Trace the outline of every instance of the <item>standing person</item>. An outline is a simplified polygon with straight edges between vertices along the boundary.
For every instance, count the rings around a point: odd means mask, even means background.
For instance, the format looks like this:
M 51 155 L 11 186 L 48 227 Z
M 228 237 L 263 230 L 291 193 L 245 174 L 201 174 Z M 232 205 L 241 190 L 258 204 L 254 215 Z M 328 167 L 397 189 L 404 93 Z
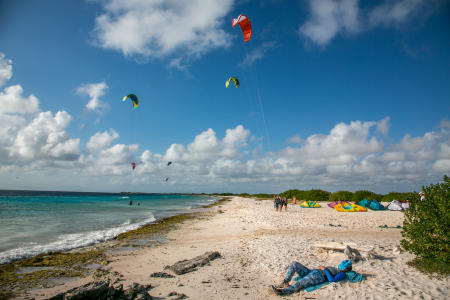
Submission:
M 281 208 L 281 210 L 284 204 L 285 210 L 286 211 L 287 211 L 287 207 L 288 203 L 287 197 L 283 197 L 283 199 Z
M 426 200 L 425 199 L 425 196 L 423 192 L 420 192 L 419 194 L 421 202 L 422 201 Z
M 274 207 L 276 211 L 278 211 L 279 201 L 278 194 L 276 197 L 275 195 L 274 202 Z
M 296 196 L 293 196 L 293 200 L 292 203 L 295 204 L 296 204 L 296 200 L 297 202 Z

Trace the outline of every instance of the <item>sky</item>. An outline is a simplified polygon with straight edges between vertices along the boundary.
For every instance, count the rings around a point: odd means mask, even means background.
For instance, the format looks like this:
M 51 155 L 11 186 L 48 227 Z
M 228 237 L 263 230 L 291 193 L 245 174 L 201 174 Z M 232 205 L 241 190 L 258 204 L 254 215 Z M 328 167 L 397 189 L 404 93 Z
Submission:
M 420 190 L 421 186 L 441 181 L 444 174 L 450 174 L 450 2 L 441 0 L 269 0 L 247 1 L 223 0 L 56 0 L 36 1 L 0 1 L 0 189 L 57 190 L 119 192 L 219 192 L 278 193 L 288 189 L 371 190 L 379 193 Z M 252 38 L 246 43 L 239 25 L 232 27 L 232 20 L 245 13 L 252 25 Z M 140 105 L 135 109 L 123 97 L 132 93 L 139 97 Z M 240 86 L 225 88 L 225 81 L 232 76 L 239 78 Z

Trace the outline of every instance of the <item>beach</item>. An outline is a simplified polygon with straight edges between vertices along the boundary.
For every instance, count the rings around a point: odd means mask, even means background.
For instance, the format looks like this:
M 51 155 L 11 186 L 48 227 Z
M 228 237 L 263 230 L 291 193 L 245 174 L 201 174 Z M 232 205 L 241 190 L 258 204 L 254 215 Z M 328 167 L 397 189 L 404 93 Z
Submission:
M 182 293 L 191 299 L 390 299 L 447 299 L 449 292 L 449 280 L 428 277 L 406 264 L 415 256 L 400 250 L 401 229 L 395 227 L 403 224 L 403 213 L 395 211 L 371 211 L 359 213 L 340 213 L 321 203 L 321 208 L 302 208 L 297 205 L 289 204 L 287 212 L 275 212 L 272 201 L 235 197 L 210 208 L 208 213 L 184 220 L 181 224 L 166 234 L 167 241 L 151 247 L 135 248 L 106 252 L 106 263 L 98 267 L 109 273 L 121 274 L 120 282 L 125 288 L 135 282 L 150 287 L 149 294 L 157 299 L 174 299 Z M 323 249 L 316 245 L 325 243 L 339 245 L 349 245 L 360 252 L 366 260 L 354 264 L 353 270 L 366 275 L 367 279 L 361 283 L 331 283 L 318 290 L 308 293 L 304 291 L 288 296 L 277 296 L 270 292 L 270 285 L 280 283 L 291 261 L 298 261 L 313 269 L 321 265 L 335 266 L 347 256 L 342 252 Z M 63 281 L 58 285 L 45 288 L 36 288 L 27 292 L 25 298 L 45 299 L 95 280 L 90 276 Z M 164 267 L 182 260 L 191 259 L 210 251 L 218 251 L 221 256 L 194 271 L 178 276 Z M 165 272 L 174 278 L 157 278 L 149 276 L 157 272 Z M 390 228 L 379 228 L 386 225 Z

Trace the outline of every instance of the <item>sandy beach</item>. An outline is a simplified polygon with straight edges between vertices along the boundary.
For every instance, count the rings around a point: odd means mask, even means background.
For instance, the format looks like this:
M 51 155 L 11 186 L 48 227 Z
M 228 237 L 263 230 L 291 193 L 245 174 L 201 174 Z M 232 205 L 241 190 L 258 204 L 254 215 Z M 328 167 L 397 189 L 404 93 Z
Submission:
M 148 292 L 155 299 L 174 299 L 178 296 L 167 296 L 172 292 L 185 295 L 191 299 L 412 299 L 449 299 L 449 279 L 430 278 L 406 264 L 414 256 L 399 249 L 402 229 L 378 227 L 382 225 L 393 227 L 403 224 L 403 213 L 391 211 L 370 211 L 363 213 L 339 213 L 322 203 L 322 208 L 308 209 L 289 204 L 287 212 L 275 212 L 272 201 L 235 197 L 211 209 L 217 213 L 205 217 L 186 221 L 178 228 L 169 232 L 167 236 L 169 241 L 159 246 L 129 251 L 111 252 L 108 256 L 109 263 L 103 269 L 122 274 L 121 284 L 125 287 L 134 282 L 154 287 Z M 302 292 L 282 297 L 271 294 L 269 286 L 281 282 L 290 262 L 298 261 L 311 268 L 322 265 L 335 266 L 346 257 L 343 252 L 320 249 L 315 245 L 327 242 L 348 244 L 357 249 L 366 257 L 368 252 L 377 254 L 379 258 L 370 258 L 354 264 L 354 270 L 367 276 L 367 280 L 361 283 L 333 283 L 310 293 Z M 176 275 L 163 267 L 185 259 L 191 259 L 210 251 L 218 251 L 221 257 L 192 272 L 181 275 Z M 39 299 L 44 299 L 94 280 L 86 276 L 51 288 L 31 290 L 30 296 Z M 149 276 L 156 272 L 165 272 L 175 276 L 172 278 L 154 278 Z

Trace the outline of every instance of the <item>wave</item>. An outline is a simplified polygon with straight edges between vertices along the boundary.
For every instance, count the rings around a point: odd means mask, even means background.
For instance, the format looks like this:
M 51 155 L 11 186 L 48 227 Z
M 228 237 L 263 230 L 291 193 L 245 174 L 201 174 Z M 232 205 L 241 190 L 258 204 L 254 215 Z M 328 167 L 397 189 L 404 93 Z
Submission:
M 132 224 L 129 219 L 118 227 L 102 230 L 92 231 L 83 233 L 60 235 L 56 241 L 46 244 L 35 244 L 17 248 L 6 251 L 0 253 L 0 264 L 7 263 L 16 260 L 50 252 L 61 251 L 67 251 L 76 248 L 92 245 L 96 243 L 103 242 L 111 239 L 122 233 L 133 230 L 153 222 L 157 220 L 155 218 L 152 214 L 152 216 L 140 222 Z

